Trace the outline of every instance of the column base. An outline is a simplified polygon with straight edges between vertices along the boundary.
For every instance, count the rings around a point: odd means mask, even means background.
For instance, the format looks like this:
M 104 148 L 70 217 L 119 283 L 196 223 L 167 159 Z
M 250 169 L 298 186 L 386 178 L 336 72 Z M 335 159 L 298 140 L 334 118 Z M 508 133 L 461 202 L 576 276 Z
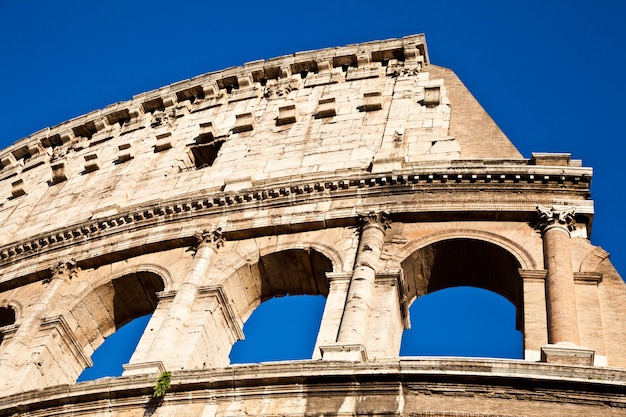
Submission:
M 141 375 L 154 374 L 159 375 L 166 371 L 164 364 L 160 361 L 156 361 L 152 362 L 147 362 L 128 364 L 122 364 L 124 370 L 122 375 L 125 376 Z
M 587 348 L 578 346 L 572 343 L 566 342 L 561 342 L 556 344 L 552 344 L 541 347 L 541 361 L 546 363 L 569 365 L 594 366 L 595 351 Z
M 363 362 L 367 361 L 367 355 L 365 347 L 360 344 L 348 344 L 340 345 L 332 345 L 320 346 L 320 350 L 322 355 L 322 360 L 352 361 L 355 362 Z

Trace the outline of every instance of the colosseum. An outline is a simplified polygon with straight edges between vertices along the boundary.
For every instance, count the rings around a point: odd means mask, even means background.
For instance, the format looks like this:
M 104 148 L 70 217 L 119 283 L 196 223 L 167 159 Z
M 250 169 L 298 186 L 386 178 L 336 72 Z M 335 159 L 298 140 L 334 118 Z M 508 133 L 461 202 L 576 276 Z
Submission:
M 524 159 L 451 70 L 431 64 L 423 35 L 296 53 L 207 74 L 145 93 L 33 134 L 0 152 L 0 416 L 174 416 L 178 417 L 295 416 L 626 416 L 626 286 L 604 251 L 588 240 L 595 210 L 590 195 L 591 169 L 566 154 L 536 153 Z M 399 356 L 402 332 L 410 326 L 408 307 L 420 296 L 459 285 L 494 291 L 515 305 L 518 329 L 523 333 L 523 360 Z M 311 359 L 231 366 L 229 356 L 233 344 L 244 337 L 243 324 L 263 301 L 286 295 L 321 295 L 327 298 Z M 77 377 L 92 364 L 91 354 L 122 325 L 150 313 L 150 321 L 122 376 L 77 383 Z

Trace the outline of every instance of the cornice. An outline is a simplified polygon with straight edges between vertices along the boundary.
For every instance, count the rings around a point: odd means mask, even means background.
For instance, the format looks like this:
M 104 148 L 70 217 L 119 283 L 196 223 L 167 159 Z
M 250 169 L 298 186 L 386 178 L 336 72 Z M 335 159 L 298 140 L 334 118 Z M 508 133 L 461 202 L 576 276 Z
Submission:
M 4 245 L 0 247 L 0 266 L 74 245 L 85 244 L 91 240 L 131 230 L 164 225 L 169 222 L 176 223 L 200 216 L 227 216 L 242 210 L 265 210 L 281 207 L 290 207 L 332 200 L 359 198 L 360 204 L 364 207 L 378 196 L 392 197 L 423 192 L 437 196 L 439 192 L 446 197 L 446 203 L 450 208 L 450 201 L 462 193 L 486 192 L 502 193 L 502 200 L 494 200 L 490 196 L 487 204 L 481 204 L 478 197 L 470 202 L 465 202 L 456 210 L 469 212 L 490 210 L 507 211 L 507 203 L 511 211 L 525 210 L 518 204 L 508 203 L 512 191 L 517 195 L 527 193 L 534 198 L 526 209 L 529 215 L 534 215 L 536 203 L 549 203 L 557 196 L 580 202 L 588 201 L 591 170 L 583 168 L 556 169 L 552 167 L 524 166 L 506 167 L 502 166 L 480 167 L 460 167 L 435 170 L 425 168 L 381 174 L 362 173 L 357 175 L 341 175 L 267 181 L 258 182 L 250 188 L 231 191 L 215 191 L 189 195 L 169 200 L 158 200 L 124 209 L 117 209 L 118 213 L 101 216 L 93 214 L 90 219 L 79 221 L 69 225 Z M 416 210 L 407 198 L 406 203 L 394 205 L 388 209 L 392 215 L 402 213 L 404 209 Z M 587 203 L 578 209 L 579 214 L 589 217 L 593 216 L 593 208 Z M 436 205 L 425 200 L 420 203 L 422 212 L 430 210 L 437 211 Z M 228 234 L 237 231 L 227 226 L 223 231 Z M 545 201 L 537 201 L 539 195 L 545 195 Z
M 410 70 L 412 74 L 428 64 L 428 55 L 424 35 L 420 34 L 397 39 L 391 39 L 297 53 L 265 60 L 258 60 L 239 66 L 208 73 L 154 90 L 136 95 L 130 100 L 116 103 L 34 133 L 0 152 L 0 165 L 6 169 L 15 166 L 17 160 L 23 158 L 30 159 L 49 153 L 48 149 L 71 142 L 75 137 L 105 136 L 120 125 L 122 134 L 145 127 L 137 123 L 144 115 L 158 109 L 172 109 L 185 107 L 187 111 L 193 111 L 191 103 L 199 99 L 207 107 L 260 95 L 256 89 L 261 88 L 267 80 L 287 80 L 305 73 L 328 75 L 336 68 L 345 69 L 342 76 L 333 78 L 332 82 L 356 80 L 380 75 L 399 76 Z M 305 80 L 305 87 L 312 82 Z

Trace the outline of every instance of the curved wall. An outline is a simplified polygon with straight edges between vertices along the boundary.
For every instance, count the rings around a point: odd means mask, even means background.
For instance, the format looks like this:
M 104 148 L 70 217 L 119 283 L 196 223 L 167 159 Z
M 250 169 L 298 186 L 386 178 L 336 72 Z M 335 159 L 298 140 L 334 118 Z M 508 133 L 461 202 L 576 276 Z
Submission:
M 624 283 L 602 252 L 587 240 L 594 209 L 588 193 L 592 172 L 565 154 L 536 154 L 524 160 L 451 71 L 430 64 L 423 35 L 410 37 L 295 54 L 204 75 L 141 95 L 37 133 L 0 152 L 0 219 L 3 228 L 0 237 L 0 359 L 1 415 L 171 415 L 208 416 L 297 414 L 508 415 L 554 415 L 546 401 L 562 404 L 571 415 L 622 414 L 626 355 L 620 347 L 626 340 Z M 408 306 L 415 297 L 452 285 L 476 285 L 507 296 L 518 308 L 518 326 L 524 334 L 525 361 L 398 358 L 402 331 L 409 326 Z M 261 301 L 286 294 L 320 294 L 328 297 L 311 361 L 229 367 L 229 350 L 243 335 L 243 324 Z M 122 324 L 152 311 L 153 315 L 122 377 L 74 384 L 96 347 Z M 149 399 L 155 379 L 164 370 L 173 371 L 173 385 L 162 401 Z M 575 313 L 564 322 L 556 313 L 565 304 Z

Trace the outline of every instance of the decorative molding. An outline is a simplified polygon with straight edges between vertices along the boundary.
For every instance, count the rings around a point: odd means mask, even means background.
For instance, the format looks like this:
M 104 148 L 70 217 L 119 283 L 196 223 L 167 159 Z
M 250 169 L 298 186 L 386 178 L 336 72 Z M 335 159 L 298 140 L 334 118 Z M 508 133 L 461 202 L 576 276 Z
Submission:
M 596 285 L 602 282 L 603 277 L 603 273 L 599 272 L 574 272 L 573 274 L 575 282 L 587 284 L 594 284 Z
M 122 212 L 84 221 L 37 235 L 31 238 L 0 246 L 0 265 L 23 255 L 39 255 L 48 251 L 57 249 L 79 240 L 84 243 L 86 239 L 97 237 L 120 230 L 127 230 L 129 226 L 152 223 L 159 219 L 170 220 L 173 215 L 194 216 L 201 212 L 222 214 L 226 210 L 230 209 L 234 210 L 262 203 L 294 205 L 300 197 L 304 200 L 310 200 L 313 194 L 342 198 L 342 192 L 383 192 L 383 188 L 393 187 L 394 194 L 413 193 L 421 187 L 429 191 L 440 185 L 449 191 L 451 187 L 489 187 L 498 192 L 501 186 L 504 193 L 509 191 L 508 183 L 513 182 L 514 176 L 520 176 L 532 187 L 542 188 L 546 185 L 567 183 L 576 184 L 584 180 L 588 182 L 590 178 L 576 172 L 568 175 L 541 175 L 544 181 L 535 183 L 535 175 L 526 173 L 522 170 L 498 175 L 482 168 L 479 173 L 464 172 L 456 175 L 456 182 L 447 182 L 442 173 L 428 173 L 376 174 L 329 179 L 323 182 L 304 179 L 300 182 L 265 184 L 229 192 L 216 192 L 189 196 L 183 199 L 147 203 Z
M 519 269 L 518 271 L 521 278 L 525 281 L 545 281 L 545 279 L 547 275 L 547 270 L 537 270 L 523 269 Z
M 71 352 L 83 368 L 92 367 L 93 363 L 90 357 L 85 354 L 77 338 L 63 316 L 58 316 L 49 318 L 43 320 L 40 327 L 45 330 L 55 329 L 61 337 L 61 339 L 67 342 L 67 346 L 70 348 Z
M 391 228 L 390 214 L 384 211 L 377 212 L 371 211 L 367 214 L 363 215 L 359 215 L 359 225 L 361 230 L 362 230 L 369 226 L 375 226 L 380 227 L 384 230 Z
M 537 208 L 537 213 L 539 216 L 539 221 L 536 227 L 543 233 L 553 227 L 559 227 L 569 232 L 575 229 L 575 207 L 571 207 L 557 208 L 553 206 L 552 208 L 547 208 L 539 205 Z
M 66 278 L 71 279 L 77 276 L 78 269 L 77 264 L 75 259 L 71 259 L 67 261 L 60 261 L 53 265 L 48 268 L 51 273 L 51 279 L 56 277 L 64 279 Z
M 224 318 L 233 335 L 235 340 L 244 340 L 243 323 L 240 321 L 228 299 L 225 295 L 221 285 L 202 286 L 198 290 L 200 296 L 205 295 L 215 297 L 218 303 L 222 309 L 224 314 Z
M 222 232 L 221 226 L 213 230 L 207 230 L 200 232 L 196 232 L 193 236 L 197 239 L 197 243 L 195 247 L 196 251 L 201 245 L 209 245 L 215 250 L 221 248 L 225 243 L 225 238 Z

